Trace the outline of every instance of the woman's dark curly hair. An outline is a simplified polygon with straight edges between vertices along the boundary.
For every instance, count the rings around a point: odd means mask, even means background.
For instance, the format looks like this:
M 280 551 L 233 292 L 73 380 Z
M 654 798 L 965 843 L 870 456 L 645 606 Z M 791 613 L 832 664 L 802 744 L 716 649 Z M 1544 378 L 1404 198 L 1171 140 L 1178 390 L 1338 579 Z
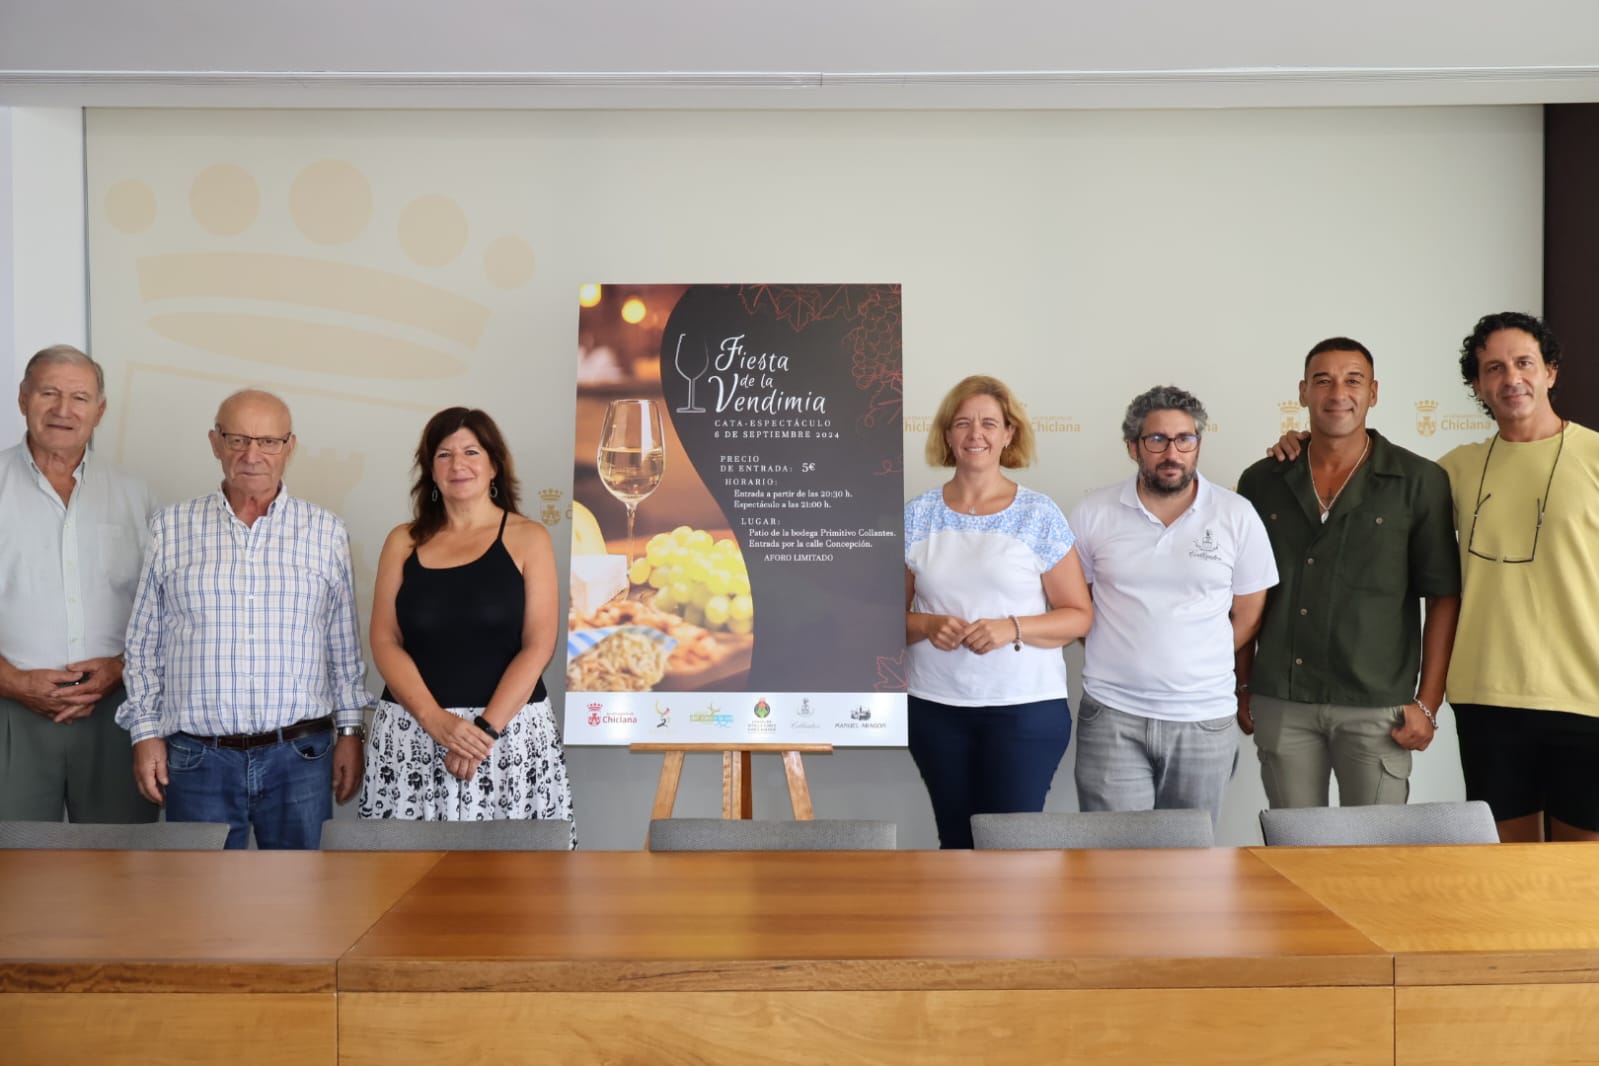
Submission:
M 1485 315 L 1477 322 L 1471 334 L 1463 339 L 1459 363 L 1463 380 L 1475 396 L 1475 386 L 1480 375 L 1479 356 L 1491 335 L 1501 330 L 1514 329 L 1528 333 L 1537 341 L 1546 366 L 1558 369 L 1561 357 L 1559 340 L 1542 320 L 1531 315 L 1512 311 Z M 1479 404 L 1492 416 L 1493 410 L 1478 397 Z M 1555 388 L 1551 386 L 1550 395 L 1554 396 Z

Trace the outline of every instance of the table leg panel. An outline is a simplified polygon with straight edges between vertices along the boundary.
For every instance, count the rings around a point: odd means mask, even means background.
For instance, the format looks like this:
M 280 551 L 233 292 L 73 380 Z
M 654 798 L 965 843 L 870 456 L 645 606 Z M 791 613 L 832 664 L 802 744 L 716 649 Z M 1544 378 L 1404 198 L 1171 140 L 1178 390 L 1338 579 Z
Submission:
M 1371 988 L 1093 990 L 886 992 L 529 993 L 347 993 L 340 996 L 340 1066 L 440 1066 L 506 1060 L 669 1064 L 828 1063 L 834 1066 L 912 1061 L 940 1066 L 1070 1063 L 1277 1064 L 1290 1061 L 1388 1066 L 1393 1060 L 1393 989 Z
M 1599 984 L 1526 984 L 1508 985 L 1409 986 L 1396 988 L 1395 1009 L 1396 1025 L 1395 1066 L 1485 1066 L 1592 1063 L 1599 1059 Z
M 57 993 L 17 993 L 0 995 L 0 1060 L 12 1066 L 92 1062 L 98 1066 L 185 1066 L 220 1063 L 230 1066 L 335 1066 L 337 1046 L 337 1008 L 334 994 Z

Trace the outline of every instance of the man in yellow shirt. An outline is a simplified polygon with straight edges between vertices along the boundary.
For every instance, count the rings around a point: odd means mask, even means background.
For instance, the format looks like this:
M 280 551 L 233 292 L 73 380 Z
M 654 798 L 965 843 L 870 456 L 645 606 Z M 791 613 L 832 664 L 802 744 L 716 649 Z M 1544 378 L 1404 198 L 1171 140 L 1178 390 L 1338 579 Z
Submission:
M 1544 840 L 1546 815 L 1552 839 L 1599 840 L 1599 656 L 1593 645 L 1599 614 L 1599 433 L 1561 419 L 1550 402 L 1560 367 L 1559 343 L 1543 322 L 1529 315 L 1509 312 L 1484 316 L 1463 343 L 1460 360 L 1463 378 L 1499 426 L 1488 441 L 1457 447 L 1439 461 L 1450 476 L 1462 569 L 1461 610 L 1446 687 L 1456 714 L 1467 797 L 1490 803 L 1503 841 Z

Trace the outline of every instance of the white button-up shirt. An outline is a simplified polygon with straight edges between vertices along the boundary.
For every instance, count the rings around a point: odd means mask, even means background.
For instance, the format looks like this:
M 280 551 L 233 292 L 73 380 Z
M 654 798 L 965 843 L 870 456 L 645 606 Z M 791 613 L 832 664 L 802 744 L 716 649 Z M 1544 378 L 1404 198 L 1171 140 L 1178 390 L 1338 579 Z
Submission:
M 370 697 L 366 690 L 347 532 L 337 516 L 282 490 L 253 526 L 240 521 L 221 491 L 160 510 L 152 522 L 152 541 L 128 628 L 125 679 L 129 697 L 116 716 L 135 742 L 182 732 L 208 736 L 262 733 L 333 713 L 337 725 L 358 725 Z
M 76 484 L 68 502 L 63 502 L 24 444 L 0 451 L 0 656 L 18 669 L 60 669 L 67 663 L 121 654 L 154 504 L 148 488 L 88 451 L 73 474 Z

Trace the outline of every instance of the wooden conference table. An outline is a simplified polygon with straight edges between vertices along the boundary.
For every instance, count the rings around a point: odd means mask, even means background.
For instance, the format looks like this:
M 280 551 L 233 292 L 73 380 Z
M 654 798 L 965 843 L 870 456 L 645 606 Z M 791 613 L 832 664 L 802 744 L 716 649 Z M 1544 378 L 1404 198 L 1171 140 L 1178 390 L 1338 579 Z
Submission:
M 450 1063 L 482 1062 L 1259 1062 L 1422 1063 L 1580 1061 L 1599 1058 L 1599 848 L 1582 845 L 1439 848 L 938 853 L 158 853 L 0 852 L 0 1059 L 7 1062 Z

